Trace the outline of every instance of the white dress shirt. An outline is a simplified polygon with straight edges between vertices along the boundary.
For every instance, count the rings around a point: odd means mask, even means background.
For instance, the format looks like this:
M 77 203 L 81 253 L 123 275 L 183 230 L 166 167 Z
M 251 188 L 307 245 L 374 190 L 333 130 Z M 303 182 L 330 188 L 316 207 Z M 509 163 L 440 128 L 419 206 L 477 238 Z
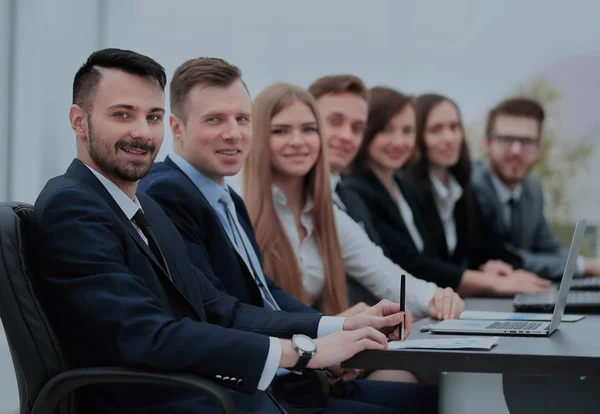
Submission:
M 413 241 L 419 252 L 423 252 L 424 248 L 424 243 L 419 231 L 414 221 L 414 217 L 413 212 L 410 206 L 404 197 L 400 189 L 394 181 L 394 191 L 396 195 L 398 202 L 398 207 L 403 220 L 410 234 Z
M 133 217 L 138 210 L 142 208 L 136 196 L 133 200 L 128 196 L 115 184 L 107 178 L 89 166 L 88 167 L 103 185 L 110 194 L 145 242 L 148 243 L 147 239 L 139 228 L 132 220 Z M 257 388 L 262 391 L 266 390 L 272 381 L 277 371 L 281 357 L 281 343 L 279 338 L 269 337 L 270 343 L 269 349 L 261 377 Z
M 491 174 L 491 179 L 494 189 L 502 206 L 502 211 L 504 222 L 509 230 L 511 227 L 511 208 L 508 203 L 510 199 L 520 200 L 522 194 L 523 188 L 520 182 L 512 191 L 493 174 Z M 577 274 L 582 276 L 585 272 L 585 261 L 584 257 L 580 255 L 577 259 Z
M 412 315 L 417 318 L 428 317 L 429 304 L 437 288 L 435 284 L 418 279 L 414 277 L 395 264 L 386 257 L 380 247 L 372 243 L 362 228 L 342 210 L 334 206 L 334 212 L 346 274 L 354 278 L 378 298 L 385 298 L 398 303 L 400 298 L 400 277 L 402 273 L 406 274 L 406 304 Z M 309 198 L 304 206 L 300 220 L 306 231 L 306 236 L 301 243 L 293 214 L 287 206 L 285 195 L 274 185 L 273 190 L 273 201 L 275 210 L 289 239 L 297 258 L 303 277 L 303 285 L 310 299 L 313 303 L 320 297 L 324 284 L 324 268 L 312 223 L 313 200 Z
M 431 171 L 429 175 L 432 183 L 434 199 L 439 215 L 443 225 L 448 252 L 451 256 L 454 252 L 457 244 L 457 236 L 456 225 L 454 217 L 454 209 L 457 202 L 461 197 L 463 193 L 463 189 L 452 174 L 448 171 L 448 186 L 444 185 Z
M 205 198 L 216 214 L 233 246 L 237 245 L 234 235 L 224 204 L 219 202 L 225 192 L 230 192 L 229 180 L 225 179 L 222 185 L 204 175 L 183 158 L 176 153 L 170 153 L 169 157 L 188 177 Z M 248 268 L 249 272 L 259 278 L 265 289 L 268 288 L 260 262 L 249 242 L 250 237 L 241 226 L 237 226 L 237 230 L 244 233 L 248 247 L 247 252 L 236 248 L 236 251 Z M 342 330 L 346 318 L 340 317 L 322 316 L 319 321 L 317 332 L 319 338 Z M 281 341 L 272 339 L 262 378 L 273 378 L 267 374 L 266 366 L 276 370 L 279 364 L 281 355 Z M 277 375 L 282 375 L 290 371 L 281 369 L 277 371 Z M 234 211 L 231 217 L 237 217 L 234 204 L 230 206 Z M 272 300 L 276 303 L 275 299 L 269 294 Z M 261 296 L 264 294 L 260 288 Z M 263 297 L 263 302 L 267 300 Z
M 337 186 L 341 181 L 341 176 L 338 174 L 331 174 L 330 177 L 330 182 L 332 194 L 333 201 L 335 205 L 339 208 L 344 211 L 347 211 L 347 207 L 341 199 L 336 190 L 337 190 Z

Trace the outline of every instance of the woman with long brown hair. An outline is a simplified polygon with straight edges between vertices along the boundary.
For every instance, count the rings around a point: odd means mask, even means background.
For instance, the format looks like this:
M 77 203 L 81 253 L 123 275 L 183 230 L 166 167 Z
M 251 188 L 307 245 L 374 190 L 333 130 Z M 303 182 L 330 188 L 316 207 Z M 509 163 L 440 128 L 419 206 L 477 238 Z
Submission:
M 489 272 L 485 273 L 478 270 L 470 270 L 461 265 L 439 257 L 436 250 L 423 212 L 427 210 L 416 189 L 398 172 L 411 161 L 418 158 L 416 147 L 416 109 L 414 99 L 393 89 L 384 87 L 375 87 L 370 90 L 369 114 L 365 134 L 357 155 L 351 167 L 352 175 L 344 180 L 344 185 L 361 196 L 372 216 L 378 218 L 374 223 L 386 252 L 393 261 L 416 276 L 433 282 L 442 287 L 450 286 L 455 289 L 462 295 L 475 295 L 484 293 L 511 294 L 528 289 L 527 285 L 512 283 L 512 280 Z
M 423 214 L 427 223 L 427 228 L 433 242 L 437 257 L 452 263 L 472 269 L 482 269 L 500 273 L 511 278 L 514 286 L 521 286 L 521 291 L 527 285 L 543 292 L 547 287 L 547 282 L 536 275 L 522 270 L 512 271 L 522 265 L 520 257 L 505 248 L 502 235 L 496 233 L 482 218 L 481 208 L 477 202 L 471 183 L 471 172 L 472 164 L 459 109 L 456 103 L 449 98 L 436 94 L 423 94 L 416 99 L 416 146 L 421 155 L 407 170 L 406 175 L 417 188 L 424 203 Z
M 343 212 L 333 206 L 326 151 L 322 136 L 319 116 L 315 101 L 307 91 L 295 85 L 280 83 L 266 88 L 255 99 L 253 106 L 253 144 L 243 170 L 243 194 L 263 257 L 264 269 L 280 287 L 311 306 L 318 306 L 327 314 L 341 314 L 348 309 L 346 275 L 357 280 L 376 297 L 398 301 L 400 290 L 400 274 L 407 273 L 406 301 L 408 309 L 415 317 L 438 316 L 444 300 L 444 291 L 435 285 L 413 277 L 384 256 L 382 250 L 371 242 L 360 226 Z M 462 301 L 452 290 L 446 301 L 445 317 L 457 317 L 464 306 Z

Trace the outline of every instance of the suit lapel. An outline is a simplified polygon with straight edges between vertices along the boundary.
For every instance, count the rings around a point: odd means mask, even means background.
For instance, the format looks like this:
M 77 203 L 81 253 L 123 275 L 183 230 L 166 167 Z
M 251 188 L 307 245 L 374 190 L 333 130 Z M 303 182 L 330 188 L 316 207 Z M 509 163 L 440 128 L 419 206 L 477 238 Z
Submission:
M 67 171 L 67 173 L 77 177 L 95 192 L 100 195 L 107 204 L 113 213 L 127 230 L 130 235 L 144 253 L 160 271 L 164 276 L 168 277 L 168 273 L 163 267 L 134 227 L 132 223 L 126 216 L 114 199 L 102 184 L 87 167 L 80 160 L 75 159 Z
M 167 156 L 164 163 L 177 171 L 186 178 L 189 183 L 193 188 L 193 192 L 200 197 L 201 202 L 205 203 L 213 220 L 222 231 L 223 237 L 227 243 L 235 253 L 240 266 L 245 269 L 254 282 L 254 278 L 252 275 L 251 271 L 236 247 L 230 239 L 218 216 L 202 193 L 188 175 L 182 170 Z M 240 213 L 239 214 L 240 209 L 235 197 L 232 194 L 232 197 L 236 206 L 236 214 L 240 223 L 244 227 L 244 220 L 241 220 Z M 256 252 L 256 246 L 252 245 L 255 249 Z M 245 227 L 244 230 L 248 230 Z M 249 257 L 248 260 L 252 260 Z
M 496 191 L 494 184 L 493 183 L 491 173 L 488 166 L 483 172 L 484 187 L 489 191 L 486 191 L 487 195 L 490 199 L 490 203 L 492 203 L 493 215 L 499 220 L 494 220 L 498 222 L 497 228 L 502 236 L 505 237 L 510 234 L 512 229 L 509 229 L 506 224 L 504 216 L 504 206 L 501 201 Z M 510 240 L 510 236 L 508 239 Z
M 389 193 L 389 192 L 382 183 L 378 179 L 373 172 L 369 171 L 365 173 L 365 177 L 376 193 L 382 195 L 379 197 L 382 204 L 387 211 L 390 217 L 392 217 L 397 226 L 400 226 L 408 235 L 409 233 L 408 228 L 402 217 L 398 206 Z M 410 240 L 412 244 L 412 237 Z
M 201 319 L 205 319 L 204 312 L 199 312 L 197 308 L 193 306 L 175 283 L 175 280 L 171 280 L 169 275 L 136 230 L 131 222 L 126 216 L 123 211 L 103 185 L 85 165 L 80 160 L 75 159 L 67 170 L 67 174 L 77 178 L 81 182 L 87 186 L 93 191 L 101 196 L 117 219 L 125 228 L 130 236 L 144 254 L 154 265 L 154 267 L 161 278 L 165 279 L 165 282 L 173 286 L 187 303 L 197 312 Z M 172 273 L 178 275 L 178 281 L 182 281 L 177 272 Z

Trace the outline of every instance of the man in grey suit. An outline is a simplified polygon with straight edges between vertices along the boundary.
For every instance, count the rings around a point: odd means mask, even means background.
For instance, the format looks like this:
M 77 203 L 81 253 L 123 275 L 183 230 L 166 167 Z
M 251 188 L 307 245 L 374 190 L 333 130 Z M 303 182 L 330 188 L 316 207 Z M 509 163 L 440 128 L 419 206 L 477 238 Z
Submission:
M 527 98 L 512 98 L 501 102 L 489 112 L 487 122 L 486 133 L 483 139 L 483 149 L 489 159 L 488 166 L 481 163 L 476 164 L 473 173 L 473 186 L 484 211 L 484 218 L 495 224 L 500 232 L 505 235 L 506 244 L 517 251 L 523 259 L 523 268 L 549 279 L 560 278 L 565 266 L 568 250 L 554 233 L 544 215 L 544 201 L 541 180 L 530 172 L 541 156 L 541 134 L 545 117 L 544 109 L 537 101 Z M 600 276 L 600 260 L 593 258 L 579 257 L 577 270 L 580 275 Z

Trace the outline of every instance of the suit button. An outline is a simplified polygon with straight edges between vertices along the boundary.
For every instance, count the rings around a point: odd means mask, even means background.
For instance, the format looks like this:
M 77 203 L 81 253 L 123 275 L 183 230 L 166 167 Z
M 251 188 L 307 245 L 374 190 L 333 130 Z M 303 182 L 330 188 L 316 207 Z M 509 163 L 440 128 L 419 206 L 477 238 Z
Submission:
M 221 380 L 222 378 L 222 376 L 221 375 L 217 375 L 215 376 L 217 380 L 218 379 Z
M 231 377 L 230 380 L 230 381 L 235 383 L 237 380 L 235 377 Z
M 223 377 L 223 381 L 228 381 L 230 378 L 231 377 L 225 376 Z
M 238 381 L 237 379 L 237 387 L 240 388 L 242 387 L 243 383 L 243 379 L 239 379 Z

